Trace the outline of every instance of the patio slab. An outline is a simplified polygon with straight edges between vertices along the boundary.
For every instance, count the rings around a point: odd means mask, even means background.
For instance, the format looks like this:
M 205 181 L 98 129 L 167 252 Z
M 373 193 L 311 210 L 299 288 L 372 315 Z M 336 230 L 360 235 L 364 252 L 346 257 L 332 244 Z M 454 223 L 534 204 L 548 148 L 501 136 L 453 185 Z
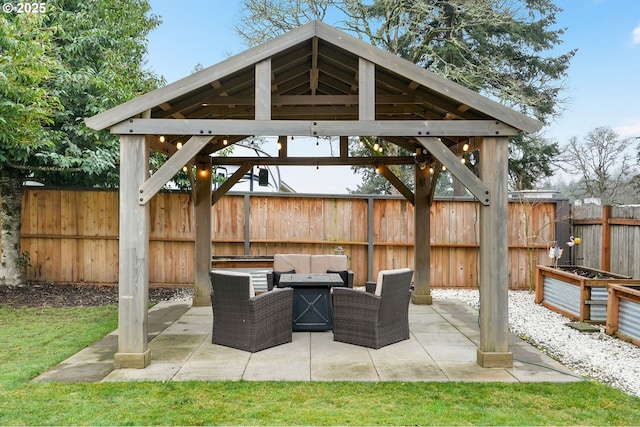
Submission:
M 510 348 L 514 356 L 514 368 L 483 368 L 476 364 L 476 353 L 479 334 L 476 310 L 461 302 L 452 300 L 435 300 L 432 306 L 410 305 L 410 339 L 376 350 L 334 341 L 332 332 L 294 332 L 292 342 L 254 353 L 211 344 L 212 311 L 210 307 L 192 307 L 186 302 L 164 302 L 153 307 L 149 313 L 149 346 L 152 356 L 150 365 L 144 369 L 113 369 L 113 356 L 117 349 L 117 330 L 74 355 L 33 381 L 64 382 L 188 381 L 362 381 L 367 382 L 396 381 L 533 382 L 562 382 L 581 381 L 580 377 L 536 348 L 514 335 L 510 336 Z

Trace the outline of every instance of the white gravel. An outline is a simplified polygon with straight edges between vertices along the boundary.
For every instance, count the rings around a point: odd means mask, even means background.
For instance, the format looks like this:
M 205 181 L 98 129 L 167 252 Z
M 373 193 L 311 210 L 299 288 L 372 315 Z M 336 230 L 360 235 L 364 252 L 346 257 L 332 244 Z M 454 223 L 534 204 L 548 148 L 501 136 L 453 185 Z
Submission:
M 522 338 L 540 348 L 548 354 L 581 376 L 594 379 L 633 395 L 640 396 L 640 347 L 605 334 L 603 325 L 598 333 L 583 333 L 567 326 L 569 319 L 534 302 L 535 294 L 527 291 L 509 291 L 509 322 L 511 331 Z M 479 291 L 474 290 L 432 289 L 433 299 L 458 299 L 476 308 L 479 304 Z

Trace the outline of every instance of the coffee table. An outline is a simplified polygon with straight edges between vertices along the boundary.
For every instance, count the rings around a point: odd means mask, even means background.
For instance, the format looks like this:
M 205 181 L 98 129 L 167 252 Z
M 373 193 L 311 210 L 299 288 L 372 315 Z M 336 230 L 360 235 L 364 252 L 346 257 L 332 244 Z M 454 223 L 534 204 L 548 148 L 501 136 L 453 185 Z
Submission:
M 328 273 L 326 274 L 282 274 L 278 286 L 279 288 L 290 287 L 294 289 L 293 302 L 293 316 L 292 323 L 293 331 L 323 331 L 332 329 L 332 310 L 330 289 L 335 286 L 345 286 L 339 275 L 334 273 Z

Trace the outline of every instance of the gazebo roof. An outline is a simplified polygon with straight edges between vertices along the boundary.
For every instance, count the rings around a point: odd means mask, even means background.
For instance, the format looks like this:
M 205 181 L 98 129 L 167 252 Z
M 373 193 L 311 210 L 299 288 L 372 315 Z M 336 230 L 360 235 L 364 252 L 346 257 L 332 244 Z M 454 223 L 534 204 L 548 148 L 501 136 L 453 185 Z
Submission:
M 517 131 L 534 132 L 542 128 L 540 122 L 455 83 L 449 81 L 410 62 L 375 47 L 318 21 L 314 21 L 212 66 L 87 119 L 85 124 L 94 129 L 112 128 L 112 132 L 123 133 L 116 125 L 131 118 L 173 119 L 256 120 L 256 99 L 257 95 L 256 64 L 270 59 L 270 120 L 293 121 L 297 120 L 348 121 L 358 120 L 361 109 L 359 94 L 361 89 L 360 62 L 364 60 L 375 65 L 375 105 L 373 121 L 494 120 Z M 413 143 L 410 137 L 392 140 L 410 149 L 421 145 Z M 174 135 L 170 142 L 174 143 L 188 136 Z M 156 149 L 164 149 L 156 142 L 151 146 Z

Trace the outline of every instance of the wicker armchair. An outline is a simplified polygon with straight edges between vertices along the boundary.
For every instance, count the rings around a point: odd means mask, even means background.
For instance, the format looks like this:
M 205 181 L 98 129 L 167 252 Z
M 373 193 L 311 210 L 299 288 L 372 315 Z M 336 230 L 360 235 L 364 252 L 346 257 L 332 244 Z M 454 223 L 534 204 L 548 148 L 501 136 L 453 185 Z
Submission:
M 413 271 L 407 269 L 381 271 L 378 276 L 377 288 L 374 294 L 348 288 L 333 288 L 333 326 L 334 340 L 368 347 L 376 349 L 400 341 L 409 339 L 408 312 L 410 297 L 410 287 Z
M 215 270 L 210 273 L 212 289 L 211 296 L 213 315 L 213 343 L 235 348 L 251 352 L 255 352 L 292 341 L 292 315 L 293 289 L 279 289 L 253 296 L 251 278 L 250 274 Z

